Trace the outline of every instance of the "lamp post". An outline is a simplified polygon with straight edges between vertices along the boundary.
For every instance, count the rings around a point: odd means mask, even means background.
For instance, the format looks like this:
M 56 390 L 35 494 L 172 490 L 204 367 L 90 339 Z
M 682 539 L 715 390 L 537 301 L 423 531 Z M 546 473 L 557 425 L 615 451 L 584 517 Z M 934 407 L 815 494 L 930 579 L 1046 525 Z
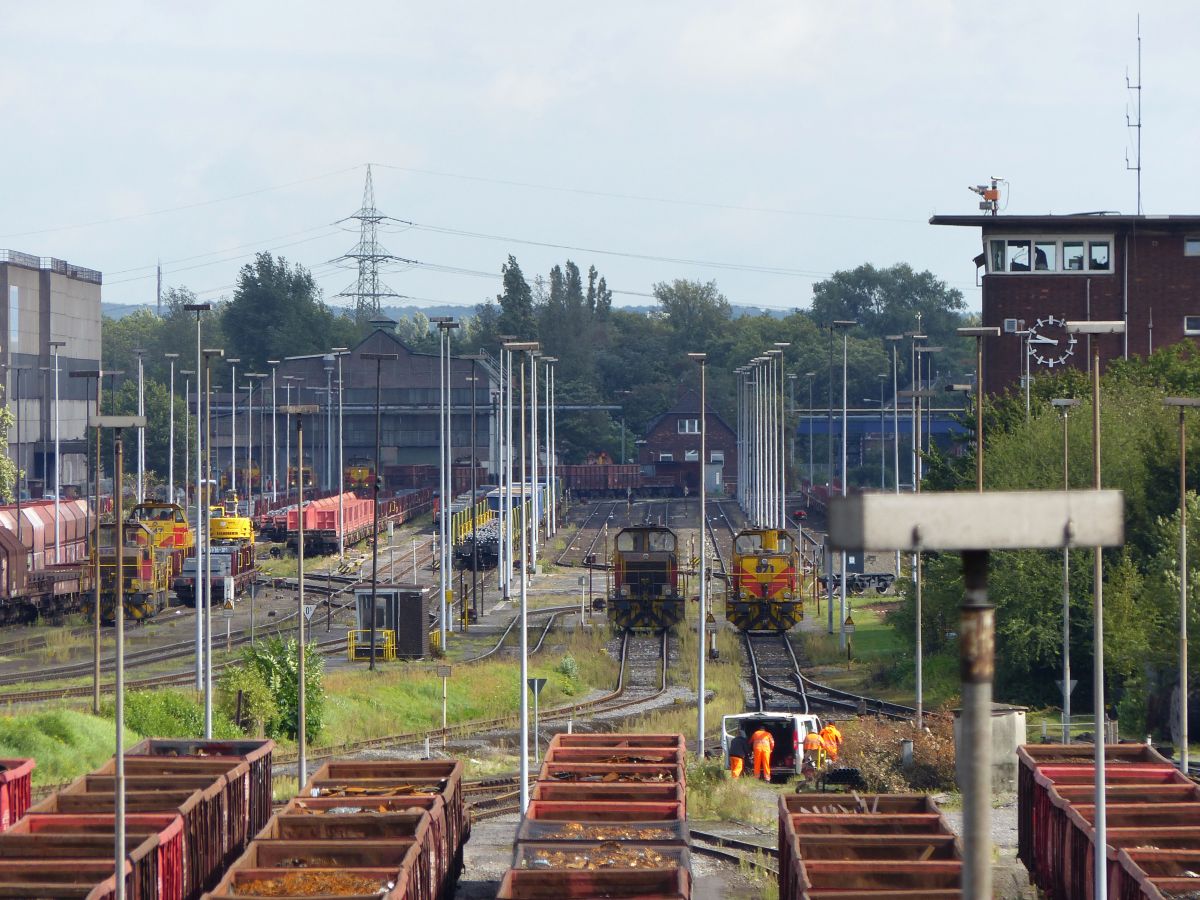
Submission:
M 537 571 L 539 522 L 540 518 L 539 500 L 537 488 L 538 480 L 538 464 L 539 448 L 537 407 L 538 409 L 537 360 L 542 351 L 536 349 L 530 352 L 530 384 L 531 388 L 530 401 L 530 471 L 529 482 L 532 522 L 530 533 L 530 547 L 529 566 L 522 564 L 522 577 L 526 580 Z
M 253 382 L 257 382 L 259 387 L 260 412 L 259 419 L 260 428 L 259 435 L 259 498 L 263 499 L 265 495 L 265 485 L 266 471 L 265 458 L 266 438 L 262 412 L 266 404 L 263 394 L 265 389 L 265 381 L 269 376 L 265 373 L 252 373 L 246 376 Z M 253 515 L 253 490 L 252 477 L 248 475 L 249 483 L 249 491 L 251 503 L 250 510 Z M 249 408 L 251 428 L 253 424 L 253 393 L 251 392 Z M 252 468 L 253 462 L 253 445 L 247 453 L 248 467 Z
M 1187 566 L 1186 435 L 1185 412 L 1187 408 L 1200 407 L 1200 398 L 1169 397 L 1164 400 L 1165 406 L 1178 408 L 1180 461 L 1179 469 L 1180 511 L 1179 574 L 1180 580 L 1179 657 L 1180 703 L 1178 731 L 1179 759 L 1178 763 L 1180 772 L 1188 774 L 1189 756 L 1188 733 L 1188 630 L 1187 609 L 1188 579 Z
M 236 375 L 237 365 L 241 362 L 241 358 L 227 358 L 226 361 L 231 367 L 231 420 L 230 489 L 233 494 L 237 495 L 237 447 L 236 443 L 237 431 L 236 427 L 237 421 L 237 379 Z M 219 454 L 218 456 L 218 468 L 219 466 Z
M 524 576 L 526 557 L 527 504 L 524 492 L 521 501 L 520 550 L 522 562 L 522 577 L 520 583 L 520 750 L 520 807 L 523 815 L 528 805 L 529 733 L 529 715 L 527 682 L 528 672 L 527 580 Z M 524 479 L 526 455 L 525 398 L 525 369 L 527 360 L 533 365 L 533 354 L 539 347 L 538 342 L 508 342 L 503 346 L 511 353 L 523 350 L 520 369 L 520 470 Z
M 54 386 L 54 418 L 53 423 L 54 445 L 54 501 L 55 535 L 54 543 L 56 563 L 62 563 L 61 552 L 60 499 L 61 492 L 60 477 L 61 469 L 60 465 L 59 390 L 59 349 L 65 346 L 67 342 L 52 340 L 48 342 L 53 358 Z
M 114 815 L 115 836 L 114 845 L 116 900 L 124 900 L 125 894 L 124 866 L 127 850 L 125 844 L 125 809 L 124 724 L 124 629 L 123 588 L 124 558 L 123 459 L 123 441 L 122 432 L 124 428 L 137 428 L 140 434 L 146 424 L 143 416 L 98 416 L 92 417 L 91 424 L 98 429 L 106 427 L 114 429 L 115 481 L 115 579 L 116 593 L 114 610 L 115 626 L 115 742 Z M 97 539 L 97 557 L 100 543 Z
M 285 404 L 284 408 L 285 416 L 285 502 L 290 500 L 291 485 L 290 480 L 291 457 L 290 452 L 290 425 L 291 391 L 294 382 L 299 396 L 300 382 L 305 380 L 305 376 L 286 375 L 281 377 L 285 384 Z M 303 498 L 303 475 L 302 470 L 303 464 L 302 459 L 297 468 L 296 477 L 299 502 L 302 506 Z
M 1095 847 L 1105 847 L 1107 843 L 1105 772 L 1106 727 L 1104 673 L 1103 596 L 1103 571 L 1102 546 L 1098 543 L 1094 552 L 1094 630 L 1093 634 L 1094 656 L 1093 688 L 1095 712 L 1095 777 L 1094 812 Z M 1093 475 L 1095 491 L 1101 492 L 1100 417 L 1100 369 L 1099 340 L 1093 343 L 1092 375 Z M 1082 322 L 1067 322 L 1065 328 L 1068 333 L 1094 335 L 1126 333 L 1124 321 L 1086 321 Z M 1107 854 L 1097 852 L 1094 861 L 1094 900 L 1107 900 Z
M 705 405 L 706 383 L 706 352 L 689 352 L 687 357 L 700 366 L 700 506 L 699 579 L 698 642 L 698 682 L 697 697 L 698 709 L 697 732 L 697 759 L 704 760 L 705 724 L 705 704 L 706 700 L 705 677 L 707 589 L 706 578 L 706 548 L 707 526 L 705 460 L 706 438 L 706 414 Z
M 974 337 L 976 342 L 976 367 L 975 371 L 976 389 L 975 415 L 976 419 L 976 490 L 981 493 L 984 488 L 984 453 L 985 447 L 983 425 L 984 374 L 983 369 L 983 342 L 986 337 L 999 337 L 1001 330 L 997 327 L 986 327 L 976 327 L 958 328 L 957 333 L 962 336 Z
M 808 408 L 808 454 L 809 482 L 810 488 L 815 486 L 813 432 L 813 389 L 816 372 L 809 371 L 805 373 L 808 383 L 808 393 L 809 397 Z
M 298 692 L 297 715 L 298 787 L 302 787 L 306 780 L 306 686 L 305 681 L 306 647 L 305 628 L 306 620 L 304 578 L 304 526 L 303 515 L 298 514 L 297 555 L 298 579 L 297 633 L 298 653 L 297 666 Z M 303 432 L 304 414 L 317 414 L 320 408 L 314 404 L 302 404 L 284 407 L 289 415 L 295 414 L 297 421 L 298 471 L 302 469 L 303 451 Z M 374 609 L 372 609 L 372 622 L 374 622 Z
M 202 531 L 197 534 L 198 547 L 202 545 L 204 549 L 204 566 L 199 566 L 201 557 L 197 557 L 197 587 L 204 581 L 204 607 L 199 606 L 199 590 L 197 590 L 197 616 L 204 622 L 204 674 L 203 681 L 205 738 L 212 739 L 212 589 L 211 576 L 212 558 L 211 535 L 211 517 L 207 514 L 202 517 Z M 212 411 L 211 358 L 223 358 L 225 352 L 219 348 L 207 348 L 202 351 L 206 400 L 203 430 L 206 455 L 204 468 L 211 479 L 212 471 L 212 440 L 211 427 Z M 209 491 L 198 490 L 198 494 L 205 494 Z
M 187 478 L 190 468 L 190 408 L 187 401 L 190 393 L 190 387 L 191 377 L 197 374 L 192 370 L 180 370 L 180 374 L 185 377 L 185 402 L 184 406 L 185 422 L 184 448 L 185 452 L 184 479 L 184 496 L 182 506 L 186 512 L 188 505 L 188 494 L 186 486 Z
M 338 503 L 339 529 L 339 558 L 344 559 L 344 477 L 345 470 L 344 463 L 343 416 L 343 400 L 344 396 L 342 360 L 344 354 L 349 353 L 349 349 L 344 347 L 335 347 L 331 349 L 337 358 L 338 402 L 338 490 L 339 494 Z M 375 541 L 379 538 L 376 532 Z
M 546 516 L 547 542 L 554 532 L 555 500 L 553 487 L 554 481 L 554 452 L 551 428 L 552 422 L 552 414 L 551 387 L 554 373 L 553 366 L 559 360 L 552 356 L 546 356 L 541 359 L 546 366 L 546 405 L 544 417 L 546 444 L 546 453 L 547 483 Z
M 201 410 L 201 399 L 203 394 L 201 378 L 201 318 L 203 313 L 211 309 L 211 303 L 191 303 L 184 306 L 184 310 L 196 313 L 196 375 L 197 381 L 196 414 L 197 431 L 196 437 L 195 476 L 195 521 L 194 554 L 196 561 L 195 594 L 196 613 L 195 632 L 195 688 L 198 693 L 203 689 L 204 654 L 204 638 L 203 615 L 205 590 L 202 578 L 203 518 L 202 458 L 204 449 Z M 98 412 L 99 408 L 99 389 L 98 385 Z
M 900 494 L 899 454 L 900 442 L 898 423 L 899 419 L 898 402 L 899 398 L 898 377 L 898 350 L 899 344 L 903 339 L 903 335 L 887 335 L 884 340 L 891 344 L 893 404 L 893 458 L 894 480 L 894 494 Z M 894 577 L 899 580 L 901 573 L 901 555 L 898 549 L 894 555 Z
M 440 647 L 445 653 L 448 633 L 452 630 L 450 614 L 452 583 L 450 569 L 451 555 L 449 551 L 450 534 L 449 525 L 449 509 L 451 501 L 453 472 L 452 467 L 453 440 L 449 381 L 450 331 L 460 326 L 450 317 L 431 317 L 430 321 L 435 322 L 439 330 L 439 437 L 440 443 L 439 460 L 441 495 L 439 520 L 440 628 Z
M 136 493 L 137 502 L 141 504 L 144 500 L 144 432 L 139 430 L 138 435 L 136 460 L 137 470 Z M 131 350 L 137 359 L 137 415 L 144 417 L 144 374 L 143 357 L 147 350 L 139 348 Z
M 93 647 L 94 659 L 93 682 L 93 714 L 99 714 L 100 706 L 100 655 L 101 633 L 100 596 L 101 579 L 100 575 L 99 532 L 100 483 L 102 470 L 101 447 L 101 428 L 95 424 L 95 461 L 91 485 L 94 498 L 95 522 L 88 522 L 88 531 L 92 538 L 96 551 L 92 559 L 93 571 Z M 95 415 L 100 417 L 102 385 L 104 374 L 121 374 L 98 370 L 79 370 L 70 372 L 70 377 L 77 378 L 96 379 L 95 406 Z
M 168 502 L 174 504 L 176 500 L 174 485 L 175 462 L 174 451 L 175 446 L 174 421 L 175 396 L 174 391 L 175 361 L 180 357 L 180 353 L 164 353 L 165 358 L 169 361 L 170 372 L 169 377 L 169 427 Z
M 778 410 L 779 426 L 777 436 L 778 478 L 778 527 L 783 529 L 787 528 L 786 504 L 787 464 L 786 447 L 787 425 L 787 412 L 784 401 L 783 385 L 785 372 L 784 352 L 792 343 L 774 341 L 777 370 L 776 378 L 778 397 Z
M 276 396 L 277 370 L 280 360 L 266 360 L 271 369 L 270 375 L 272 388 L 271 401 L 271 444 L 272 474 L 271 478 L 272 488 L 272 503 L 276 504 L 278 499 L 277 486 L 277 463 L 278 459 L 277 444 L 277 415 Z M 286 485 L 285 487 L 285 499 L 286 497 Z
M 848 484 L 847 467 L 848 425 L 847 394 L 848 382 L 848 330 L 858 324 L 856 320 L 834 320 L 833 326 L 841 329 L 843 341 L 842 380 L 841 463 L 841 496 L 847 496 Z M 840 554 L 840 613 L 839 646 L 842 650 L 846 650 L 847 586 L 847 563 L 846 552 Z
M 398 359 L 398 353 L 363 353 L 360 358 L 377 361 L 377 368 L 375 408 L 374 476 L 372 480 L 373 520 L 374 538 L 372 542 L 372 581 L 370 631 L 370 654 L 369 669 L 374 671 L 376 660 L 376 629 L 378 577 L 379 503 L 378 495 L 381 478 L 381 366 L 383 360 L 394 361 Z
M 1071 697 L 1070 670 L 1070 604 L 1069 581 L 1069 548 L 1063 547 L 1063 619 L 1062 623 L 1063 651 L 1062 701 L 1063 705 L 1062 739 L 1064 744 L 1070 743 Z M 1070 409 L 1079 406 L 1079 400 L 1072 398 L 1057 398 L 1050 401 L 1054 407 L 1061 410 L 1063 425 L 1063 481 L 1064 491 L 1069 490 L 1069 440 L 1068 417 Z

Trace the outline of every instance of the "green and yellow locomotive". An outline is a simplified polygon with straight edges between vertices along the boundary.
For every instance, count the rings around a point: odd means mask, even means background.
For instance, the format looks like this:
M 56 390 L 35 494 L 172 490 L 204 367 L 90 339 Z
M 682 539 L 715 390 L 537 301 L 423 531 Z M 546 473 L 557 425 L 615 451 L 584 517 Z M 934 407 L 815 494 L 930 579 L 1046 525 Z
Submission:
M 798 552 L 793 538 L 787 531 L 768 528 L 740 530 L 734 538 L 732 573 L 728 582 L 726 600 L 726 619 L 739 630 L 745 632 L 781 632 L 791 630 L 804 616 L 802 583 L 803 579 Z
M 608 607 L 608 616 L 612 627 L 620 629 L 659 630 L 670 629 L 684 619 L 684 598 L 681 592 L 677 552 L 677 537 L 671 529 L 658 526 L 638 526 L 623 529 L 617 533 L 612 558 L 613 585 Z

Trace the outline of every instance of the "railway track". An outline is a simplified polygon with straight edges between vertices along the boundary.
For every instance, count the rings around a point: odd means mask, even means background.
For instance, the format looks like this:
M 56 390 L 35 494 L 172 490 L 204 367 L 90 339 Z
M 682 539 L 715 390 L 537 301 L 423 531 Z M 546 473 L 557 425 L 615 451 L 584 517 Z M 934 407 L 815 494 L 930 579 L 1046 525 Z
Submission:
M 807 713 L 816 707 L 849 715 L 875 715 L 898 720 L 910 720 L 916 717 L 914 708 L 840 690 L 813 680 L 803 674 L 787 634 L 765 634 L 745 633 L 744 637 L 750 669 L 753 704 L 758 711 L 799 711 Z
M 627 631 L 622 638 L 618 683 L 612 692 L 586 701 L 540 710 L 540 723 L 559 722 L 625 710 L 659 697 L 666 690 L 669 653 L 669 637 L 665 632 L 660 636 L 632 635 Z M 306 756 L 310 762 L 383 747 L 420 746 L 428 740 L 438 741 L 477 736 L 484 733 L 511 729 L 520 723 L 518 715 L 513 713 L 493 718 L 456 723 L 444 729 L 433 728 L 420 731 L 396 734 L 324 748 L 311 748 Z M 275 754 L 280 763 L 295 762 L 295 756 L 287 754 Z M 653 673 L 653 684 L 646 685 L 643 680 Z M 647 648 L 656 647 L 660 648 L 655 652 Z M 651 665 L 655 658 L 659 665 Z M 505 814 L 498 810 L 495 815 Z
M 691 852 L 707 856 L 740 867 L 744 866 L 759 870 L 762 874 L 773 878 L 778 876 L 778 852 L 776 848 L 734 838 L 723 836 L 691 828 L 689 832 Z
M 606 524 L 614 517 L 619 501 L 600 501 L 594 505 L 556 561 L 556 565 L 576 567 L 580 566 L 595 567 L 595 563 L 588 564 L 587 560 L 595 554 L 596 546 L 604 532 Z M 568 559 L 574 550 L 579 555 L 573 559 Z M 583 542 L 590 533 L 590 541 L 583 547 Z M 584 549 L 577 550 L 577 545 Z M 602 560 L 600 568 L 605 564 Z

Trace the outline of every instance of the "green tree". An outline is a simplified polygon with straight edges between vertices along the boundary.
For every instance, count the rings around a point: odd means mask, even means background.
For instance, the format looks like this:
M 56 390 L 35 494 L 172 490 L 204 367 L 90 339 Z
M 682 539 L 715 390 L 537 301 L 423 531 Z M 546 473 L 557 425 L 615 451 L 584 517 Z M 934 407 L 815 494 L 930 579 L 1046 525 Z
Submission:
M 511 255 L 501 269 L 503 284 L 503 292 L 496 297 L 501 310 L 498 323 L 502 333 L 516 336 L 522 340 L 531 340 L 537 338 L 537 324 L 534 316 L 532 292 L 515 257 Z
M 678 279 L 670 283 L 662 282 L 653 285 L 653 292 L 663 315 L 672 331 L 678 336 L 686 336 L 692 346 L 707 349 L 718 341 L 732 318 L 732 309 L 730 303 L 718 289 L 715 281 L 701 282 Z
M 223 307 L 222 322 L 228 355 L 240 358 L 246 371 L 265 371 L 267 359 L 328 351 L 331 346 L 355 344 L 360 332 L 352 320 L 336 313 L 323 302 L 320 291 L 310 272 L 299 265 L 290 266 L 285 259 L 263 252 L 240 270 L 233 300 Z

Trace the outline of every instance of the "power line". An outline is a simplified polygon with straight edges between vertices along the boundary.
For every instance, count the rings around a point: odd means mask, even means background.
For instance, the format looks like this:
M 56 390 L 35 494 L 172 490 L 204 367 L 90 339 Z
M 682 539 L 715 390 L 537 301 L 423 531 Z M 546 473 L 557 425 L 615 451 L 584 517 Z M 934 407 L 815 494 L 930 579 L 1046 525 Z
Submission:
M 927 225 L 926 220 L 810 211 L 770 207 L 763 207 L 687 199 L 673 198 L 541 184 L 537 183 L 379 163 L 373 163 L 377 167 L 430 176 L 579 195 L 648 202 L 662 204 L 791 216 L 920 225 Z

